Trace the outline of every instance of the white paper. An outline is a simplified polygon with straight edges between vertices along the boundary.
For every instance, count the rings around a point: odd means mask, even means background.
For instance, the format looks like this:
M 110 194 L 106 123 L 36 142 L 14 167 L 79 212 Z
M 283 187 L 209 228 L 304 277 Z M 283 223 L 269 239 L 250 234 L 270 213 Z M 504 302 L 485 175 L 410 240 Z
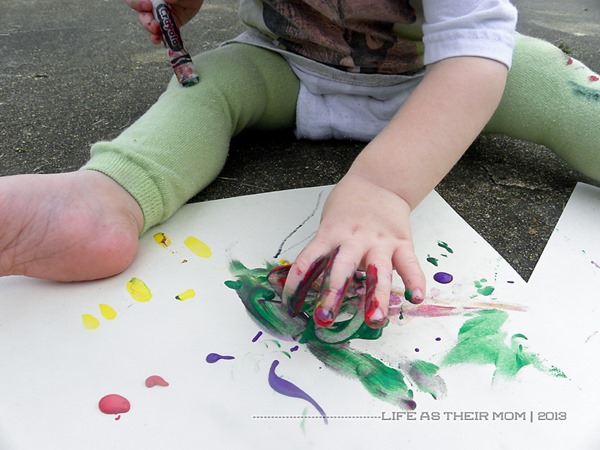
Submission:
M 61 284 L 11 276 L 0 280 L 0 450 L 61 449 L 97 449 L 300 448 L 414 448 L 487 449 L 558 448 L 581 449 L 600 448 L 600 394 L 596 380 L 600 350 L 598 299 L 600 282 L 600 247 L 596 231 L 600 216 L 600 192 L 582 184 L 575 191 L 531 279 L 528 284 L 434 192 L 413 213 L 415 247 L 428 281 L 428 301 L 454 305 L 481 304 L 527 307 L 526 311 L 508 311 L 507 332 L 525 334 L 528 348 L 568 376 L 562 379 L 527 366 L 511 379 L 492 383 L 493 366 L 463 365 L 444 367 L 439 371 L 447 386 L 447 395 L 437 400 L 415 389 L 416 408 L 412 413 L 372 397 L 357 380 L 344 377 L 325 367 L 303 345 L 272 338 L 266 333 L 252 343 L 260 328 L 247 313 L 236 292 L 223 283 L 233 279 L 228 266 L 233 258 L 252 269 L 280 259 L 292 260 L 318 227 L 321 206 L 330 187 L 294 190 L 187 205 L 166 224 L 149 231 L 141 240 L 139 255 L 129 270 L 110 279 L 85 283 Z M 388 362 L 416 359 L 437 362 L 456 341 L 458 330 L 467 318 L 460 316 L 393 320 L 378 341 L 352 341 L 351 346 Z M 278 359 L 277 374 L 310 394 L 331 418 L 326 425 L 317 410 L 305 400 L 283 396 L 268 386 L 269 367 Z M 97 404 L 105 394 L 120 394 L 131 402 L 131 410 L 118 416 L 101 413 Z M 134 276 L 150 288 L 153 297 L 147 302 L 135 301 L 125 287 Z M 207 245 L 212 254 L 208 257 L 195 256 L 183 242 L 192 235 Z M 151 375 L 161 375 L 170 386 L 146 388 L 144 380 Z M 453 283 L 436 283 L 432 276 L 440 270 L 454 275 Z M 173 243 L 166 249 L 156 243 L 153 234 L 163 231 Z M 96 329 L 85 328 L 81 315 L 90 314 L 100 322 Z M 212 352 L 236 358 L 208 364 L 205 357 Z M 102 316 L 99 305 L 109 305 L 118 315 L 111 321 Z M 183 301 L 175 299 L 191 288 L 196 296 Z M 494 287 L 491 295 L 478 295 L 477 288 Z

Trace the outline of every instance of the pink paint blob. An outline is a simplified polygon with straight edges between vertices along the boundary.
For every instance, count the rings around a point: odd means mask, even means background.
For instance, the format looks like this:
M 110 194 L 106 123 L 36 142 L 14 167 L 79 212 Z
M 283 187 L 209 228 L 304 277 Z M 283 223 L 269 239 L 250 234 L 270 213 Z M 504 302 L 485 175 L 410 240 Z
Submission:
M 146 387 L 151 388 L 155 386 L 160 386 L 165 387 L 169 386 L 169 383 L 160 376 L 156 375 L 152 375 L 145 380 L 145 383 Z
M 106 414 L 120 414 L 127 413 L 130 409 L 130 402 L 124 397 L 120 395 L 116 394 L 109 394 L 100 399 L 98 406 L 99 406 L 100 411 Z M 117 416 L 114 420 L 119 420 L 121 416 Z

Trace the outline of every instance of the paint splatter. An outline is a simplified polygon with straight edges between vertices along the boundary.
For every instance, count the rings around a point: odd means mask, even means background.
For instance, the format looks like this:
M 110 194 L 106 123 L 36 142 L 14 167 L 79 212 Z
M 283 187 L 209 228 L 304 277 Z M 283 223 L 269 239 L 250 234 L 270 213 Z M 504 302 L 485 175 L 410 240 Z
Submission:
M 427 262 L 428 262 L 433 265 L 437 267 L 438 265 L 438 259 L 430 256 L 429 254 L 427 258 L 426 257 Z
M 223 283 L 229 288 L 235 290 L 240 289 L 242 286 L 242 282 L 238 280 L 227 280 Z
M 206 362 L 212 364 L 217 362 L 220 360 L 232 360 L 236 358 L 233 356 L 226 355 L 222 355 L 215 353 L 209 353 L 206 357 Z
M 117 415 L 114 420 L 120 420 L 120 414 L 127 413 L 130 409 L 131 406 L 129 400 L 122 396 L 118 394 L 110 394 L 101 398 L 98 405 L 100 411 L 106 414 L 113 414 Z
M 311 396 L 294 384 L 282 378 L 275 373 L 275 370 L 279 364 L 279 360 L 274 360 L 271 365 L 268 377 L 269 384 L 273 390 L 283 395 L 291 397 L 298 398 L 305 400 L 314 406 L 322 417 L 326 425 L 328 422 L 327 415 L 323 409 Z
M 133 277 L 127 284 L 127 289 L 133 299 L 139 302 L 148 302 L 152 298 L 152 294 L 150 290 L 146 284 L 141 280 L 137 278 Z
M 164 248 L 168 248 L 171 244 L 172 243 L 168 236 L 164 233 L 162 232 L 158 232 L 160 233 L 156 233 L 153 237 L 156 243 L 160 246 Z
M 85 328 L 90 329 L 97 329 L 100 325 L 100 323 L 98 319 L 94 316 L 90 314 L 83 314 L 82 317 L 82 322 Z
M 436 272 L 438 273 L 434 274 L 433 279 L 437 282 L 441 284 L 447 284 L 452 282 L 454 277 L 450 274 L 445 272 Z
M 531 365 L 541 371 L 557 377 L 566 378 L 565 374 L 555 367 L 547 367 L 541 359 L 536 354 L 528 352 L 521 343 L 528 338 L 520 333 L 514 334 L 507 340 L 508 334 L 501 329 L 509 315 L 504 311 L 492 309 L 477 312 L 463 324 L 458 333 L 458 343 L 446 355 L 443 360 L 443 365 L 452 365 L 469 363 L 474 364 L 493 364 L 495 368 L 493 379 L 501 377 L 507 378 L 514 377 L 523 367 Z
M 156 375 L 152 375 L 145 380 L 145 386 L 149 388 L 151 388 L 155 386 L 160 386 L 165 387 L 169 386 L 169 384 L 163 377 Z
M 252 338 L 252 342 L 256 342 L 262 335 L 263 333 L 262 331 L 258 331 L 258 333 Z
M 115 310 L 109 305 L 105 304 L 99 304 L 99 308 L 102 316 L 107 320 L 113 320 L 116 318 L 117 314 Z
M 478 294 L 485 296 L 489 296 L 490 295 L 494 292 L 495 288 L 492 286 L 487 286 L 482 283 L 487 283 L 487 279 L 482 279 L 478 281 L 473 282 L 475 283 L 474 284 L 477 289 Z
M 189 249 L 196 255 L 202 258 L 209 258 L 212 254 L 211 249 L 205 243 L 193 236 L 188 236 L 184 241 L 184 245 Z
M 196 292 L 192 289 L 188 289 L 182 293 L 177 295 L 175 298 L 180 301 L 184 301 L 187 300 L 196 296 Z
M 443 364 L 437 365 L 426 361 L 402 359 L 396 368 L 387 365 L 375 357 L 352 348 L 347 343 L 353 339 L 379 339 L 384 329 L 371 329 L 364 322 L 364 313 L 360 302 L 366 293 L 365 276 L 352 276 L 340 309 L 340 315 L 343 319 L 335 322 L 331 328 L 324 329 L 315 326 L 313 315 L 317 297 L 321 287 L 319 277 L 306 286 L 306 298 L 297 315 L 290 316 L 280 303 L 283 285 L 282 281 L 287 277 L 290 266 L 279 266 L 267 263 L 266 267 L 249 269 L 238 261 L 231 261 L 230 270 L 239 283 L 231 282 L 248 313 L 265 331 L 282 340 L 290 340 L 305 344 L 307 350 L 327 367 L 360 383 L 374 397 L 404 409 L 416 409 L 416 402 L 413 398 L 415 386 L 436 398 L 446 394 L 445 382 L 438 373 L 439 368 L 458 363 L 460 355 L 467 363 L 478 364 L 477 358 L 469 359 L 478 348 L 486 346 L 489 339 L 497 339 L 502 342 L 503 336 L 500 327 L 489 329 L 490 335 L 474 333 L 468 340 L 463 328 L 458 343 Z M 390 296 L 395 307 L 401 308 L 402 317 L 420 317 L 425 318 L 462 315 L 468 316 L 463 326 L 468 326 L 475 314 L 484 314 L 488 311 L 496 311 L 500 314 L 508 314 L 498 308 L 523 311 L 520 307 L 483 303 L 443 305 L 428 302 L 415 305 L 404 301 L 404 292 L 392 290 Z M 560 370 L 552 367 L 546 368 L 538 358 L 539 363 L 531 363 L 538 369 L 555 376 L 560 376 Z M 431 337 L 439 343 L 442 337 Z
M 299 347 L 300 346 L 296 345 L 290 348 L 290 352 L 293 352 L 298 351 Z
M 443 248 L 449 253 L 454 253 L 453 249 L 449 247 L 449 246 L 446 242 L 442 241 L 438 241 L 437 244 L 439 247 Z

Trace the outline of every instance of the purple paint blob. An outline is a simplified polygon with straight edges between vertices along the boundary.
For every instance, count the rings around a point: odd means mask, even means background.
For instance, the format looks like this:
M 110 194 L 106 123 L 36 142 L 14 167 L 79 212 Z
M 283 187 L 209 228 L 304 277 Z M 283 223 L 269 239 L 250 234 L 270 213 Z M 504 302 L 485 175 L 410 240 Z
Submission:
M 442 340 L 441 337 L 436 337 L 435 340 L 439 342 L 440 341 Z
M 454 277 L 450 274 L 445 272 L 437 272 L 433 277 L 436 282 L 443 284 L 447 284 L 452 282 Z
M 258 333 L 253 337 L 252 342 L 256 342 L 261 336 L 263 333 L 262 331 L 258 331 Z
M 294 345 L 291 349 L 290 347 L 290 352 L 294 352 L 298 350 L 299 348 L 299 347 L 297 344 L 295 347 Z
M 279 360 L 274 360 L 271 365 L 268 377 L 268 381 L 271 388 L 282 395 L 303 399 L 312 404 L 322 416 L 325 424 L 328 424 L 327 415 L 320 405 L 311 397 L 305 392 L 294 384 L 280 377 L 275 373 L 275 369 L 279 364 Z
M 414 351 L 416 352 L 420 352 L 420 349 L 419 348 L 415 348 Z
M 222 359 L 227 360 L 231 360 L 236 358 L 233 356 L 224 355 L 220 355 L 216 353 L 209 353 L 206 357 L 206 362 L 212 364 Z

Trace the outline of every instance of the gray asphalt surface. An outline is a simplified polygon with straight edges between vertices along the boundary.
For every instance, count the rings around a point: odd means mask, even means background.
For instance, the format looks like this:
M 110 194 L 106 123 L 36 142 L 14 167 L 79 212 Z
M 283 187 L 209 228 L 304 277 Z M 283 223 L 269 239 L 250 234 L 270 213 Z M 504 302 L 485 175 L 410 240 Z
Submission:
M 144 112 L 163 90 L 172 73 L 162 47 L 152 45 L 139 25 L 134 13 L 119 0 L 76 1 L 72 0 L 3 0 L 0 17 L 0 175 L 27 173 L 51 173 L 75 170 L 85 162 L 92 142 L 114 137 Z M 544 147 L 497 136 L 481 136 L 437 189 L 447 202 L 506 258 L 525 279 L 529 277 L 577 181 L 590 182 L 564 164 Z M 233 141 L 228 164 L 219 178 L 192 201 L 198 201 L 285 189 L 336 183 L 363 147 L 362 143 L 343 141 L 312 142 L 295 140 L 290 131 L 267 135 L 243 134 Z M 600 5 L 599 0 L 514 0 L 520 14 L 519 31 L 556 43 L 596 71 L 600 71 Z M 207 0 L 202 12 L 182 30 L 191 54 L 212 48 L 244 29 L 236 14 L 236 0 Z

